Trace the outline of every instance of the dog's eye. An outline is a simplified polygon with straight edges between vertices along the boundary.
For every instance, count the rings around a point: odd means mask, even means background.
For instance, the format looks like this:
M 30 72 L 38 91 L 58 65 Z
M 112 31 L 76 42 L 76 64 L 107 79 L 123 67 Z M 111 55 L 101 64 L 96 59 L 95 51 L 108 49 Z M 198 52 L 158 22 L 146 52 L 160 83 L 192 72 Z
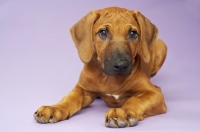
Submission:
M 138 35 L 137 31 L 133 30 L 132 29 L 129 33 L 129 38 L 131 39 L 135 39 L 139 36 Z
M 107 30 L 100 30 L 98 33 L 99 36 L 103 39 L 105 39 L 107 36 Z

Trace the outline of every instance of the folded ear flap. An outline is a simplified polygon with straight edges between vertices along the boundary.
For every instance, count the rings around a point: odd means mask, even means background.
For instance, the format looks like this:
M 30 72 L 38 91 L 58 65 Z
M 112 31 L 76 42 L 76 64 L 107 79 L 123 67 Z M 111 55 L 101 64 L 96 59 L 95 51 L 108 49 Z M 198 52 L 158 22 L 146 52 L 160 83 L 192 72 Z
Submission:
M 153 45 L 156 38 L 157 38 L 158 30 L 156 26 L 150 22 L 150 20 L 148 19 L 139 12 L 138 11 L 134 11 L 133 15 L 134 17 L 137 21 L 140 28 L 140 42 L 139 51 L 139 55 L 143 58 L 144 62 L 148 63 L 150 60 L 150 49 L 152 45 Z
M 72 26 L 70 30 L 71 36 L 73 40 L 78 51 L 79 56 L 82 62 L 84 63 L 88 63 L 91 59 L 93 55 L 94 49 L 93 50 L 92 39 L 92 30 L 94 23 L 99 17 L 99 13 L 96 12 L 98 11 L 91 11 L 74 25 Z

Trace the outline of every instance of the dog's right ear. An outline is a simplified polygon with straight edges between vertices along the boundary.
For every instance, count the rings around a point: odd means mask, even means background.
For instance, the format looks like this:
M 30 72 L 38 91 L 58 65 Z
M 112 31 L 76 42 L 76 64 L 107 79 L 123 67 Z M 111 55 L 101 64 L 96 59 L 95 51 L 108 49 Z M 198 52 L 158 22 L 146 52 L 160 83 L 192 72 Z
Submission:
M 91 59 L 93 55 L 94 49 L 92 42 L 92 32 L 93 26 L 95 22 L 99 17 L 101 15 L 96 11 L 94 10 L 90 12 L 80 20 L 74 25 L 72 26 L 70 30 L 71 36 L 73 40 L 78 51 L 79 56 L 82 62 L 84 63 L 88 63 Z

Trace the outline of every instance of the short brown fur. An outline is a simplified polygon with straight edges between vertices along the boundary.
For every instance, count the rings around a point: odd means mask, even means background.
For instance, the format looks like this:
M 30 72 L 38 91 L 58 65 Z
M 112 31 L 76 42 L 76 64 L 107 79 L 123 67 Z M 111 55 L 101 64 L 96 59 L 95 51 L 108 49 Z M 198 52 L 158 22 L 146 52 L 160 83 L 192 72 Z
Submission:
M 113 7 L 100 10 L 94 10 L 89 13 L 78 22 L 70 29 L 72 38 L 78 51 L 80 58 L 84 63 L 84 66 L 77 84 L 71 92 L 67 95 L 57 104 L 50 106 L 41 106 L 34 115 L 35 119 L 40 123 L 57 122 L 70 117 L 75 113 L 91 104 L 97 97 L 101 97 L 111 109 L 105 114 L 105 125 L 109 127 L 123 127 L 134 126 L 138 121 L 150 116 L 165 113 L 167 108 L 166 107 L 161 89 L 150 82 L 150 77 L 154 76 L 162 66 L 166 57 L 167 47 L 161 39 L 157 38 L 158 30 L 155 25 L 151 23 L 148 19 L 139 12 L 116 7 Z M 109 58 L 114 49 L 124 49 L 131 57 L 132 63 L 134 64 L 130 75 L 107 75 L 102 70 L 105 66 L 105 58 Z M 137 39 L 133 41 L 129 41 L 126 36 L 129 27 L 133 28 L 137 31 L 139 35 Z M 97 35 L 100 28 L 109 28 L 109 35 L 107 39 L 103 40 Z M 130 119 L 134 119 L 136 123 L 133 125 Z M 123 123 L 117 122 L 117 120 L 123 121 Z M 114 117 L 115 121 L 111 122 Z

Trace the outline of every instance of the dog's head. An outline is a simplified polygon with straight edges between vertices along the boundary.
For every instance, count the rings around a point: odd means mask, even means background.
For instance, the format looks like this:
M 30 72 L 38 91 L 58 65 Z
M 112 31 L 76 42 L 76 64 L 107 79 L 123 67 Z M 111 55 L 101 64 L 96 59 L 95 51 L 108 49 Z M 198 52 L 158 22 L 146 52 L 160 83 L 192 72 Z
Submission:
M 94 10 L 90 12 L 79 21 L 70 29 L 71 35 L 79 54 L 80 59 L 85 63 L 89 63 L 95 53 L 98 61 L 103 72 L 108 75 L 129 75 L 131 72 L 134 65 L 135 57 L 137 54 L 142 58 L 144 62 L 148 63 L 150 60 L 150 49 L 156 38 L 158 33 L 156 26 L 154 25 L 145 17 L 138 11 L 133 11 L 122 8 L 114 7 L 107 8 L 100 10 Z

